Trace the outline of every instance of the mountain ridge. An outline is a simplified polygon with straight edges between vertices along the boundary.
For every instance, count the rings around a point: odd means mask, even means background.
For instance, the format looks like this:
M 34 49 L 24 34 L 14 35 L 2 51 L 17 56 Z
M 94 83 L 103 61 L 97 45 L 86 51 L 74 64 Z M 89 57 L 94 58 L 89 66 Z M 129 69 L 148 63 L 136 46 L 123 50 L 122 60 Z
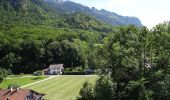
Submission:
M 127 16 L 122 16 L 114 12 L 111 12 L 104 9 L 99 10 L 94 7 L 90 8 L 79 3 L 76 3 L 72 1 L 64 0 L 45 0 L 43 1 L 47 3 L 54 9 L 59 9 L 65 12 L 69 13 L 82 12 L 90 15 L 95 17 L 100 20 L 106 23 L 114 26 L 121 25 L 128 25 L 133 24 L 137 26 L 143 26 L 140 20 L 138 19 L 140 18 Z
M 14 27 L 42 27 L 59 28 L 81 29 L 84 30 L 92 30 L 104 32 L 108 32 L 108 30 L 111 30 L 111 25 L 109 25 L 101 21 L 100 21 L 94 17 L 87 14 L 81 12 L 71 13 L 66 13 L 61 10 L 55 10 L 49 7 L 50 6 L 42 1 L 44 0 L 1 0 L 0 3 L 0 19 L 4 19 L 0 21 L 1 27 L 0 25 L 0 29 L 4 30 L 8 30 Z

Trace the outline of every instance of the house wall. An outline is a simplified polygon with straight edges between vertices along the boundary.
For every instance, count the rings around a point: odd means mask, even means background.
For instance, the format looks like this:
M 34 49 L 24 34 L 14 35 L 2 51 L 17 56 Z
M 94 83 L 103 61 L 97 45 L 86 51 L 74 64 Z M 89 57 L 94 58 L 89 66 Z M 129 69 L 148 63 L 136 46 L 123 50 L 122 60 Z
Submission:
M 29 92 L 31 93 L 28 93 L 25 100 L 43 100 L 43 96 L 39 95 L 38 95 L 35 93 Z
M 56 69 L 58 68 L 51 68 L 50 70 L 50 74 L 62 74 L 61 69 L 62 68 Z
M 36 98 L 32 100 L 43 100 L 43 97 L 40 95 L 36 95 L 38 94 L 33 93 L 33 98 Z

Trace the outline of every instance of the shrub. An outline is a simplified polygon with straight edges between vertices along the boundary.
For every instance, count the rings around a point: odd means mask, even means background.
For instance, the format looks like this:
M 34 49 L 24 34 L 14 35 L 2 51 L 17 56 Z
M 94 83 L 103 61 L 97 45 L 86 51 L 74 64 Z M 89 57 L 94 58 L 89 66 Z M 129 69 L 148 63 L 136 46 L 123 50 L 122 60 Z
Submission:
M 3 80 L 3 76 L 0 76 L 0 84 Z
M 94 100 L 94 93 L 93 89 L 92 84 L 90 84 L 87 82 L 86 82 L 83 84 L 83 88 L 81 89 L 79 95 L 80 93 L 80 97 L 78 97 L 78 100 Z
M 20 73 L 20 76 L 23 76 L 24 74 L 25 73 Z
M 109 77 L 105 76 L 101 76 L 96 82 L 95 89 L 94 88 L 95 92 L 95 98 L 98 100 L 115 100 L 115 95 L 116 93 L 115 92 L 117 88 L 117 84 L 112 82 L 112 81 Z
M 80 72 L 84 71 L 82 67 L 78 67 L 73 70 L 75 71 L 79 71 Z
M 32 74 L 35 76 L 39 76 L 43 75 L 43 71 L 37 71 Z
M 16 84 L 10 84 L 9 86 L 8 84 L 8 88 L 9 90 L 12 86 L 13 89 L 16 89 L 20 87 L 20 85 Z
M 67 75 L 86 75 L 86 73 L 84 72 L 74 72 L 70 71 L 72 72 L 68 71 L 70 72 L 65 72 L 62 74 Z

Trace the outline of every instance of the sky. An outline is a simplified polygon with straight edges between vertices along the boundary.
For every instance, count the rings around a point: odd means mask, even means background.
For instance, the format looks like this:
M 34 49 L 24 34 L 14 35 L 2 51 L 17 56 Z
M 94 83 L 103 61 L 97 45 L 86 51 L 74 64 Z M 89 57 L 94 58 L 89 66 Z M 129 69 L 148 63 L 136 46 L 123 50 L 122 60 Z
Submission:
M 124 16 L 130 16 L 137 17 L 141 20 L 142 24 L 146 26 L 151 29 L 153 27 L 157 24 L 161 23 L 165 21 L 170 21 L 170 12 L 169 14 L 170 6 L 170 0 L 70 0 L 84 5 L 86 6 L 93 7 L 94 7 L 100 10 L 100 9 L 104 9 Z

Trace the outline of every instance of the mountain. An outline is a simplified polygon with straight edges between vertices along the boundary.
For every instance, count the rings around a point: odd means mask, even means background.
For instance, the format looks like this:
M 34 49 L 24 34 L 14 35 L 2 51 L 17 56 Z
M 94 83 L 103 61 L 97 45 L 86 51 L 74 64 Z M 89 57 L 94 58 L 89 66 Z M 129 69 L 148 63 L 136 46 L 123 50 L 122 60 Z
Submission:
M 115 26 L 116 25 L 126 25 L 133 24 L 137 26 L 142 26 L 141 22 L 138 18 L 134 17 L 123 16 L 116 14 L 117 13 L 107 11 L 103 9 L 99 10 L 98 10 L 95 8 L 94 7 L 90 8 L 86 6 L 82 5 L 81 4 L 70 1 L 60 0 L 43 0 L 51 6 L 51 8 L 62 11 L 62 12 L 67 13 L 65 12 L 69 13 L 82 12 L 95 17 L 100 20 L 107 23 Z
M 76 67 L 83 66 L 84 69 L 87 65 L 88 53 L 91 53 L 95 47 L 94 44 L 103 43 L 103 38 L 114 31 L 114 27 L 103 22 L 90 15 L 80 12 L 72 13 L 68 13 L 61 10 L 60 9 L 56 10 L 52 9 L 52 7 L 45 3 L 41 0 L 0 0 L 0 68 L 10 69 L 14 73 L 32 73 L 38 70 L 42 70 L 43 69 L 50 64 L 55 63 L 62 63 L 68 67 Z M 57 2 L 61 4 L 65 2 L 59 1 Z
M 0 0 L 0 19 L 2 19 L 0 22 L 0 29 L 5 28 L 5 29 L 18 26 L 35 27 L 42 27 L 63 28 L 79 29 L 88 30 L 94 30 L 98 31 L 107 32 L 108 31 L 110 26 L 103 22 L 98 20 L 94 17 L 84 13 L 79 12 L 73 13 L 67 13 L 67 12 L 60 9 L 56 10 L 52 9 L 50 6 L 43 2 L 43 0 Z M 61 0 L 58 0 L 54 2 L 57 4 L 62 4 L 65 2 Z

